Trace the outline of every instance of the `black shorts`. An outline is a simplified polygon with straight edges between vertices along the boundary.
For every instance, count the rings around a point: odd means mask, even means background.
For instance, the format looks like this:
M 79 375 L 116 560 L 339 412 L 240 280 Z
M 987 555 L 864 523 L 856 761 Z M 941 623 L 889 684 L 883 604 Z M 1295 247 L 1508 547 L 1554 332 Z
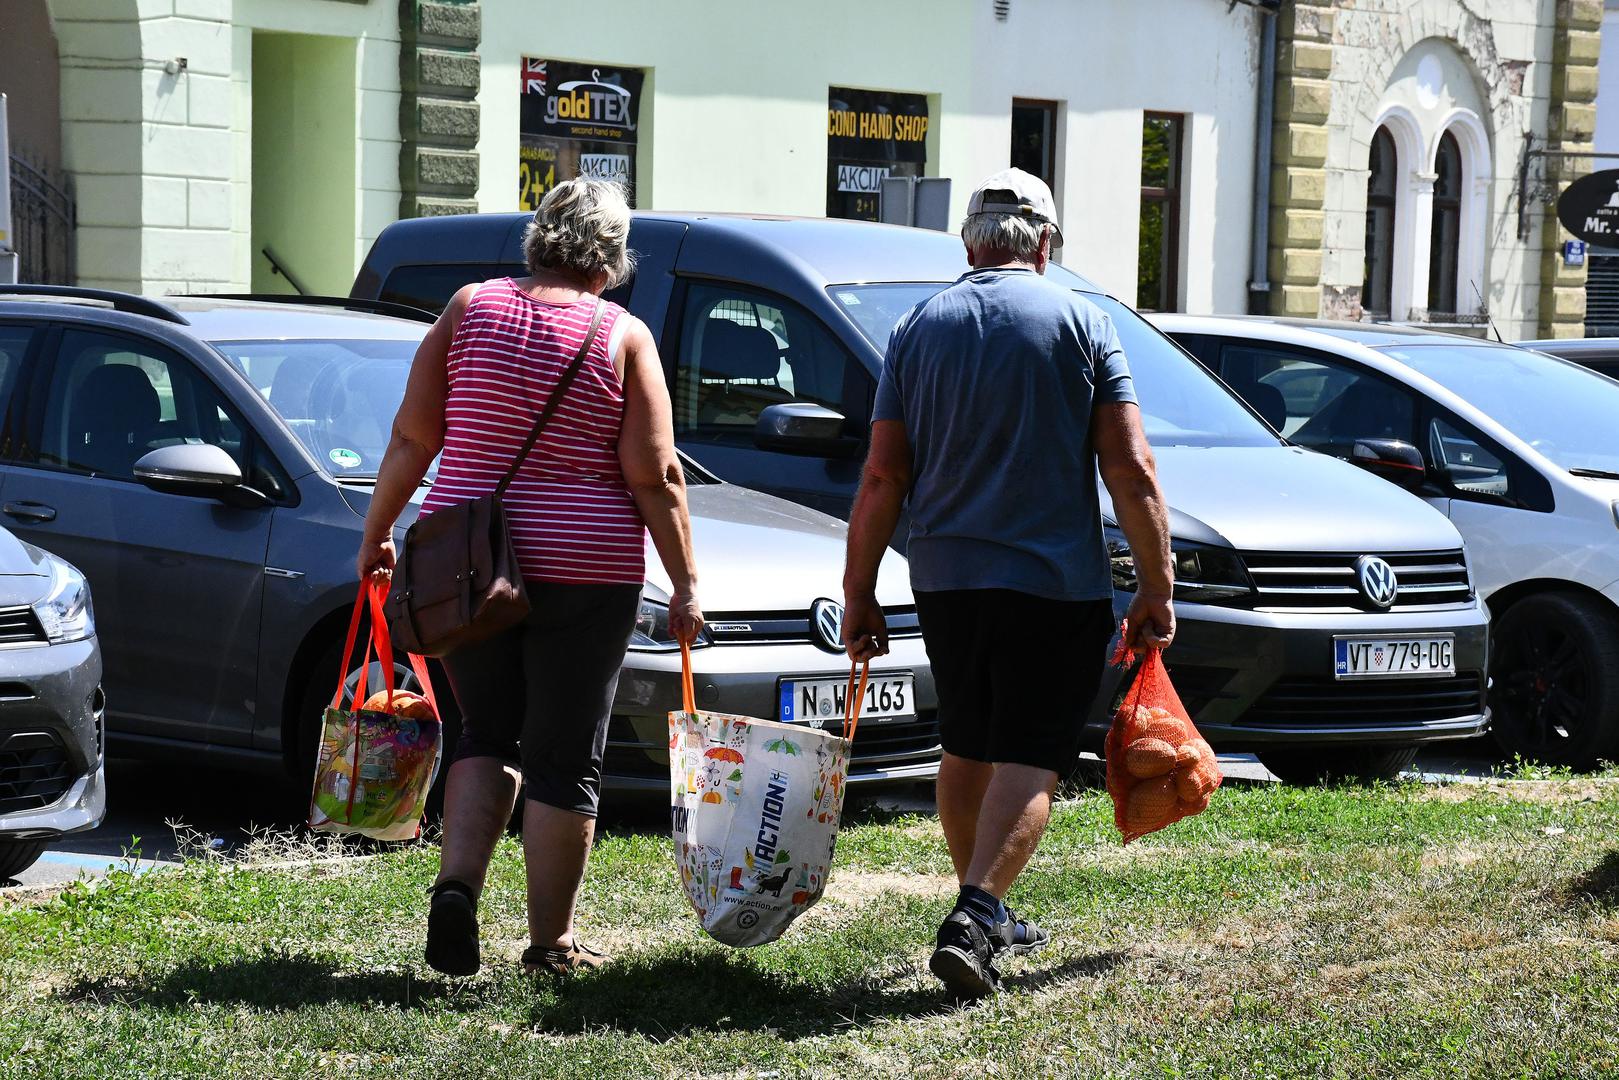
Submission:
M 596 814 L 608 724 L 617 685 L 639 607 L 640 585 L 577 585 L 537 582 L 526 585 L 533 609 L 524 623 L 486 641 L 464 646 L 445 658 L 444 667 L 462 715 L 462 732 L 452 759 L 494 757 L 521 767 L 527 799 L 590 816 Z
M 1084 724 L 1098 690 L 1114 628 L 1111 600 L 1064 602 L 1009 590 L 983 589 L 915 593 L 924 642 L 937 689 L 942 746 L 946 753 L 979 762 L 1024 764 L 1066 775 L 1077 761 Z

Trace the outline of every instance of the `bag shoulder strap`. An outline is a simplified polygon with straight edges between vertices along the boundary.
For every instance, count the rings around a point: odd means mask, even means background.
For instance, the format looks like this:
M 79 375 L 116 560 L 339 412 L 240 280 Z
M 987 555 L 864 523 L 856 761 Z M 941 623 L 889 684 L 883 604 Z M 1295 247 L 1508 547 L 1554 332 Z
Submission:
M 537 417 L 533 427 L 510 467 L 495 489 L 494 495 L 497 502 L 502 499 L 507 489 L 536 443 L 543 429 L 558 408 L 564 395 L 577 375 L 595 339 L 605 312 L 604 304 L 598 297 L 587 333 L 578 351 L 565 371 Z

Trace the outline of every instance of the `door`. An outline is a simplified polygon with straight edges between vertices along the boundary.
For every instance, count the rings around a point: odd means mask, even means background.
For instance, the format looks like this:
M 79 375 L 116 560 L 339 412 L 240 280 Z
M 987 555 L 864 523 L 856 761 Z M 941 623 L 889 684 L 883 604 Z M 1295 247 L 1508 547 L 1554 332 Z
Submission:
M 774 494 L 847 519 L 858 480 L 873 384 L 868 372 L 824 325 L 802 307 L 776 294 L 728 283 L 691 282 L 682 291 L 677 345 L 670 360 L 676 435 L 678 446 L 726 481 Z M 804 402 L 832 410 L 843 417 L 842 433 L 848 445 L 844 453 L 797 453 L 761 448 L 755 440 L 760 415 L 770 405 Z
M 270 509 L 236 509 L 212 500 L 158 493 L 134 480 L 133 464 L 150 449 L 192 441 L 216 444 L 231 454 L 248 478 L 256 473 L 261 450 L 233 407 L 191 361 L 153 340 L 106 330 L 62 329 L 40 351 L 41 360 L 29 381 L 23 451 L 5 466 L 3 506 L 7 528 L 78 566 L 90 582 L 104 664 L 110 724 L 114 731 L 230 745 L 248 745 L 256 690 L 256 657 L 264 562 L 271 520 Z

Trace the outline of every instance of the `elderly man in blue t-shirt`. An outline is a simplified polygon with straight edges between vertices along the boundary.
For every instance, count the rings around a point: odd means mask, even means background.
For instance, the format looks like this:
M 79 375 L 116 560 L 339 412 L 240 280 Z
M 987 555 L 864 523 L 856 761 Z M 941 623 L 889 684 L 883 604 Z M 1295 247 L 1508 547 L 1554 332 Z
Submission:
M 1162 647 L 1173 637 L 1172 571 L 1166 511 L 1122 347 L 1108 316 L 1076 294 L 1041 277 L 1061 236 L 1050 191 L 1042 181 L 1016 168 L 991 176 L 971 197 L 962 233 L 971 271 L 902 318 L 892 334 L 876 399 L 869 456 L 850 524 L 843 638 L 858 661 L 887 652 L 886 624 L 874 594 L 878 564 L 908 497 L 912 517 L 908 553 L 922 631 L 938 691 L 943 758 L 937 780 L 938 811 L 960 885 L 959 901 L 940 927 L 930 968 L 953 992 L 982 997 L 997 986 L 996 955 L 1028 952 L 1049 940 L 1045 931 L 1012 913 L 1002 901 L 1044 834 L 1055 784 L 1075 766 L 1083 723 L 1099 685 L 1112 628 L 1110 568 L 1104 545 L 1096 482 L 1098 467 L 1134 556 L 1140 585 L 1127 615 L 1129 645 Z

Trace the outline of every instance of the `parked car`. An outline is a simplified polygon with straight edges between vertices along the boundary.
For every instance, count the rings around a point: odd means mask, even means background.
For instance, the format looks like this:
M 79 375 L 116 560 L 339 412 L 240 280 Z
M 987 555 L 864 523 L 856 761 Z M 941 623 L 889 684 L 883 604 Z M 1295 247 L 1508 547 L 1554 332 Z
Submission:
M 1441 513 L 1349 466 L 1288 447 L 1242 402 L 1125 305 L 1058 264 L 1047 275 L 1111 315 L 1129 357 L 1172 514 L 1181 630 L 1169 658 L 1178 689 L 1211 743 L 1225 750 L 1254 750 L 1283 778 L 1309 780 L 1326 773 L 1391 778 L 1412 762 L 1418 743 L 1475 735 L 1485 727 L 1486 617 L 1474 594 L 1460 538 Z M 877 378 L 893 323 L 967 269 L 960 239 L 938 232 L 857 222 L 706 214 L 637 213 L 629 239 L 639 258 L 635 279 L 615 294 L 659 336 L 682 449 L 726 479 L 846 516 L 858 478 Z M 353 295 L 437 308 L 469 281 L 523 273 L 519 242 L 529 215 L 491 214 L 400 221 L 379 235 L 356 281 Z M 1121 615 L 1135 580 L 1124 536 L 1109 526 Z M 1099 748 L 1107 717 L 1099 703 L 1089 718 L 1090 744 Z M 1397 573 L 1406 585 L 1397 595 L 1386 588 Z
M 1569 360 L 1609 377 L 1619 378 L 1619 338 L 1570 338 L 1566 339 L 1546 339 L 1522 341 L 1516 343 L 1519 347 L 1543 352 Z
M 1421 496 L 1452 519 L 1465 539 L 1477 587 L 1494 618 L 1491 702 L 1497 739 L 1508 753 L 1581 768 L 1619 758 L 1619 461 L 1619 382 L 1550 355 L 1469 338 L 1389 325 L 1163 315 L 1152 319 L 1253 403 L 1293 444 L 1361 464 Z
M 38 859 L 48 844 L 62 836 L 96 827 L 105 812 L 102 669 L 89 587 L 80 572 L 70 564 L 0 529 L 0 884 L 17 876 Z M 20 353 L 19 338 L 0 323 L 0 379 Z
M 159 301 L 91 290 L 0 287 L 0 339 L 23 343 L 0 388 L 0 499 L 18 534 L 72 558 L 96 589 L 110 705 L 106 728 L 114 746 L 141 754 L 185 753 L 248 767 L 285 767 L 300 778 L 312 771 L 317 722 L 338 681 L 341 638 L 355 593 L 353 562 L 377 470 L 425 322 L 349 309 L 373 306 L 353 301 L 281 303 L 191 297 Z M 836 639 L 845 525 L 810 509 L 722 483 L 687 460 L 694 535 L 710 624 L 698 653 L 697 695 L 703 708 L 816 723 L 841 710 L 848 664 Z M 939 758 L 935 693 L 901 556 L 885 560 L 878 584 L 897 644 L 874 675 L 848 780 L 855 785 L 932 778 Z M 680 700 L 679 654 L 668 628 L 668 582 L 657 568 L 650 576 L 609 731 L 605 788 L 667 790 L 667 714 Z M 415 685 L 406 665 L 395 664 L 399 685 Z

